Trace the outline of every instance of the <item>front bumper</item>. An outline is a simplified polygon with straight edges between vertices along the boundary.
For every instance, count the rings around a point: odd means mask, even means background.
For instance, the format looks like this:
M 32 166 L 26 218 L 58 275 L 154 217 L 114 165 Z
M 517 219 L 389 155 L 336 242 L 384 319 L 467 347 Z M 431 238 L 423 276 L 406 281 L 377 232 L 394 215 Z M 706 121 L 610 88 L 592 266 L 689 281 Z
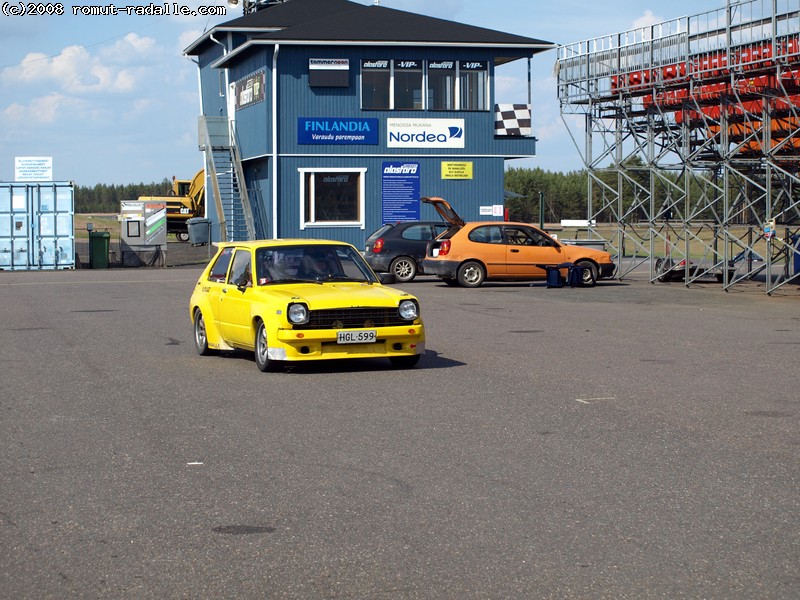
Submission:
M 279 329 L 268 340 L 269 347 L 268 356 L 270 360 L 293 361 L 358 358 L 386 358 L 424 354 L 425 350 L 425 336 L 423 323 L 419 322 L 401 326 L 383 327 L 377 329 L 377 341 L 373 343 L 359 344 L 337 344 L 337 330 L 330 329 L 320 330 L 307 330 Z
M 610 278 L 615 274 L 616 266 L 613 262 L 608 264 L 599 264 L 599 273 L 598 278 Z
M 422 261 L 422 267 L 425 273 L 437 276 L 444 279 L 455 279 L 457 276 L 457 269 L 460 263 L 456 261 L 426 259 Z

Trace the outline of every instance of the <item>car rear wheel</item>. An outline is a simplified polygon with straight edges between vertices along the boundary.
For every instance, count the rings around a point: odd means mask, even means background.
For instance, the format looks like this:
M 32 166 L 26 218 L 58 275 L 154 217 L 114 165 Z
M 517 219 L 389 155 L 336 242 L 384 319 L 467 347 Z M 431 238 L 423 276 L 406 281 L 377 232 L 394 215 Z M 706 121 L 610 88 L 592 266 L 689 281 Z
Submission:
M 415 277 L 417 273 L 417 266 L 415 261 L 409 257 L 397 257 L 392 262 L 390 268 L 390 272 L 394 274 L 396 281 L 403 283 L 412 281 Z
M 584 286 L 591 287 L 596 284 L 598 273 L 597 267 L 592 263 L 588 261 L 577 261 L 576 265 L 583 268 L 582 279 L 581 284 Z
M 268 358 L 268 347 L 266 331 L 266 327 L 263 321 L 259 321 L 256 333 L 254 347 L 255 361 L 257 366 L 261 372 L 266 372 L 275 370 L 277 366 L 276 362 Z
M 199 355 L 204 356 L 210 355 L 213 351 L 208 347 L 207 333 L 204 318 L 201 310 L 197 309 L 194 316 L 194 337 L 193 335 L 195 349 Z
M 189 240 L 189 236 L 188 232 L 178 232 L 180 233 L 176 233 L 176 237 L 179 242 L 188 242 Z
M 391 357 L 390 361 L 393 367 L 398 368 L 412 368 L 417 365 L 420 359 L 421 355 L 417 354 L 418 355 L 408 356 Z
M 664 259 L 660 258 L 656 260 L 655 267 L 656 271 L 658 274 L 657 278 L 659 282 L 667 282 L 671 280 L 673 274 L 671 270 L 673 266 L 672 260 L 668 258 Z
M 477 287 L 481 285 L 485 278 L 485 272 L 483 266 L 479 263 L 475 261 L 467 261 L 459 267 L 457 274 L 459 284 L 464 287 Z

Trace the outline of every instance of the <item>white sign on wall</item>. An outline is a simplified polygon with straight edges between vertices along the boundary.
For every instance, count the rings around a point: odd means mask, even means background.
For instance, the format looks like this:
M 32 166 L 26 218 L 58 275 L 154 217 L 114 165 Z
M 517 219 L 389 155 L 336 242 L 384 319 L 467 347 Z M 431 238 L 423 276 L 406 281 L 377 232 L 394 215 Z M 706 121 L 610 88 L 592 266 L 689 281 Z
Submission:
M 15 157 L 15 181 L 23 182 L 26 181 L 30 182 L 41 181 L 53 181 L 53 172 L 52 157 Z
M 431 119 L 419 118 L 409 119 L 389 118 L 387 122 L 387 146 L 391 148 L 464 148 L 464 142 L 465 136 L 463 119 Z

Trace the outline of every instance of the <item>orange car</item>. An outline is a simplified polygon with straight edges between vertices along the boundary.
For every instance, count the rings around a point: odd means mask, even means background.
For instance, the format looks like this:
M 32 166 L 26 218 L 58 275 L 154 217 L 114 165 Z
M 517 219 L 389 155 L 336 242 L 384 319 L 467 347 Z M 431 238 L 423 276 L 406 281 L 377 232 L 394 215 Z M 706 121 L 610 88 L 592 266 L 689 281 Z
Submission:
M 448 284 L 469 287 L 478 287 L 486 280 L 515 281 L 546 279 L 548 267 L 563 266 L 566 262 L 583 268 L 582 285 L 593 285 L 600 278 L 611 278 L 616 270 L 610 253 L 581 246 L 562 244 L 540 229 L 525 223 L 494 221 L 465 223 L 444 199 L 436 197 L 424 197 L 422 201 L 432 205 L 451 227 L 429 244 L 423 266 L 425 272 L 436 275 Z

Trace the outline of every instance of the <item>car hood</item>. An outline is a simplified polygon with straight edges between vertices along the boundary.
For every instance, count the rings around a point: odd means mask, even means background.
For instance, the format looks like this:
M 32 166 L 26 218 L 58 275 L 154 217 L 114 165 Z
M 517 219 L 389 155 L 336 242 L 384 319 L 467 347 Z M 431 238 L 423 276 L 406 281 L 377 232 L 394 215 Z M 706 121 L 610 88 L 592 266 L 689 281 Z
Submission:
M 591 259 L 600 264 L 609 263 L 613 262 L 610 253 L 604 251 L 586 247 L 560 243 L 558 243 L 564 256 L 565 262 L 575 262 L 582 259 Z
M 412 298 L 410 294 L 379 284 L 369 284 L 358 282 L 337 282 L 333 283 L 296 283 L 284 285 L 265 286 L 257 292 L 273 299 L 281 299 L 286 302 L 293 301 L 305 301 L 311 309 L 333 307 L 359 307 L 363 306 L 382 307 L 396 307 L 402 299 Z

